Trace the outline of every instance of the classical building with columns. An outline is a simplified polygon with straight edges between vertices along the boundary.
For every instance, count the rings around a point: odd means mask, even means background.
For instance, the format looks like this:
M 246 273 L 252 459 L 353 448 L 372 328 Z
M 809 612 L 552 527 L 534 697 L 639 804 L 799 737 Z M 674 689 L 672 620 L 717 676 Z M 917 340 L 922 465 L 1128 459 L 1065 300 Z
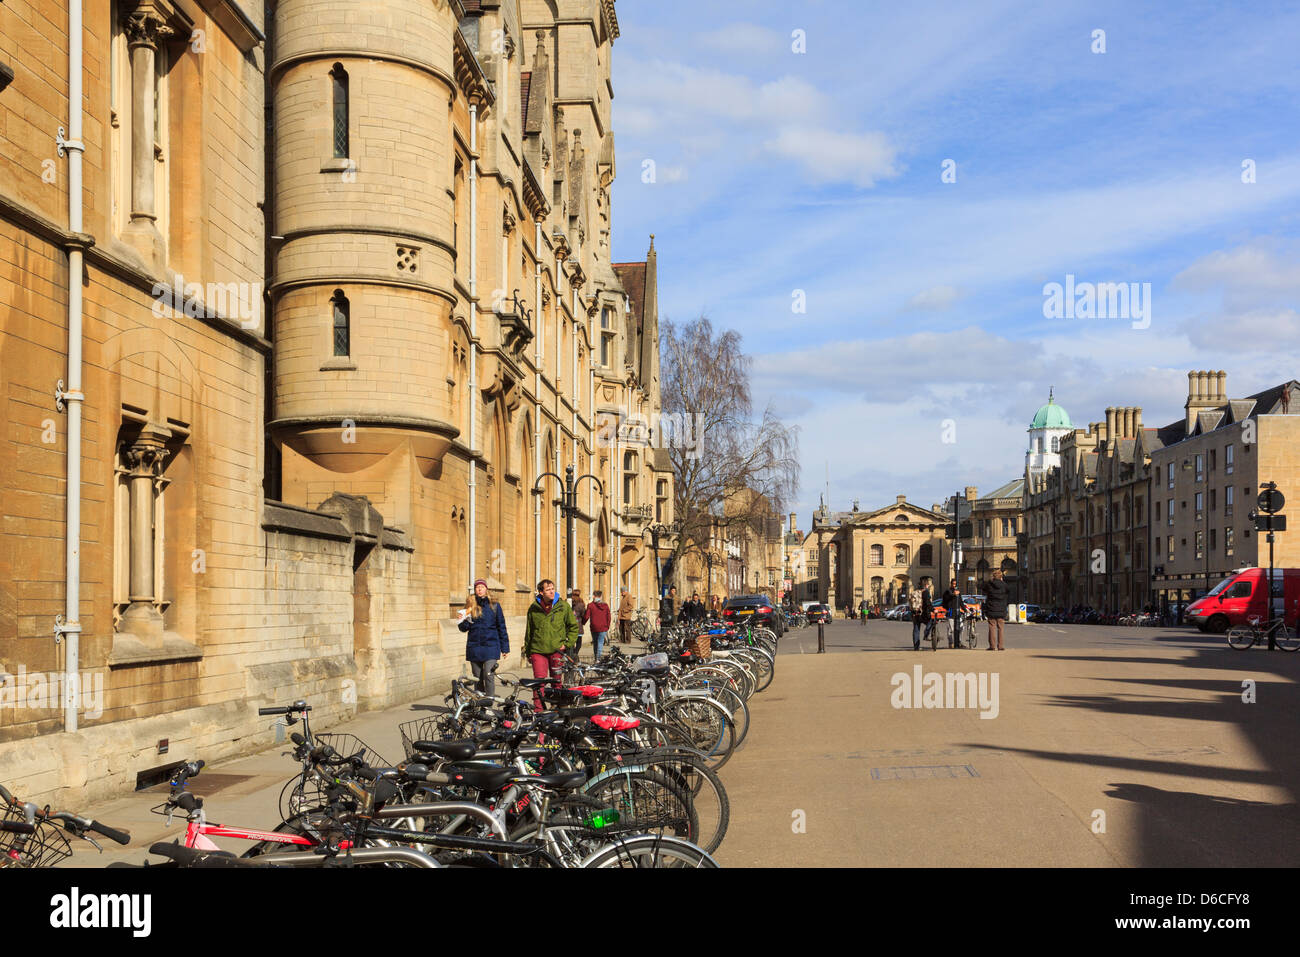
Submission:
M 0 7 L 0 379 L 7 440 L 0 448 L 0 703 L 22 673 L 103 690 L 97 707 L 59 693 L 0 711 L 0 758 L 8 785 L 27 796 L 110 794 L 182 755 L 216 759 L 270 742 L 256 707 L 307 697 L 322 725 L 364 709 L 436 693 L 462 666 L 464 643 L 452 620 L 473 579 L 485 577 L 517 634 L 539 577 L 584 589 L 648 588 L 645 527 L 673 498 L 658 436 L 657 253 L 614 264 L 610 191 L 615 172 L 609 60 L 619 31 L 613 0 L 279 0 L 116 0 L 92 4 L 5 0 Z
M 793 585 L 797 602 L 814 601 L 829 604 L 835 611 L 857 606 L 864 600 L 872 604 L 890 604 L 903 601 L 913 588 L 929 588 L 932 595 L 940 593 L 945 567 L 951 568 L 950 544 L 945 540 L 946 517 L 939 511 L 908 502 L 905 495 L 897 495 L 895 503 L 864 512 L 856 502 L 850 511 L 832 512 L 823 502 L 813 515 L 812 525 L 793 566 L 804 569 L 804 576 Z

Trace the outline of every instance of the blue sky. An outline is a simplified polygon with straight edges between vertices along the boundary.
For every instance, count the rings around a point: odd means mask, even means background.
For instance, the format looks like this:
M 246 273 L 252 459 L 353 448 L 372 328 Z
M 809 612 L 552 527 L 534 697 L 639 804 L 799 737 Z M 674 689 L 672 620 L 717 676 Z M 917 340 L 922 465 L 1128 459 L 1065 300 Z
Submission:
M 801 431 L 802 491 L 794 507 L 804 528 L 829 475 L 832 508 L 879 507 L 900 493 L 925 506 L 968 484 L 986 491 L 1022 473 L 1027 424 L 1051 387 L 1077 426 L 1103 419 L 1106 405 L 1142 405 L 1147 426 L 1181 418 L 1189 369 L 1224 369 L 1230 396 L 1245 395 L 1300 374 L 1300 66 L 1295 56 L 1300 7 L 1266 3 L 907 3 L 621 0 L 613 63 L 613 115 L 618 169 L 613 202 L 615 259 L 641 258 L 651 231 L 657 236 L 660 317 L 686 322 L 700 315 L 741 332 L 755 363 L 755 399 L 773 402 Z M 1080 282 L 1151 283 L 1150 327 L 1119 318 L 1045 318 L 1043 286 L 1072 274 Z M 956 442 L 942 441 L 947 419 L 955 422 Z M 941 179 L 946 160 L 955 164 L 955 183 Z M 1254 182 L 1243 182 L 1243 162 L 1253 162 Z M 801 30 L 806 53 L 792 51 Z M 793 311 L 800 290 L 807 310 Z

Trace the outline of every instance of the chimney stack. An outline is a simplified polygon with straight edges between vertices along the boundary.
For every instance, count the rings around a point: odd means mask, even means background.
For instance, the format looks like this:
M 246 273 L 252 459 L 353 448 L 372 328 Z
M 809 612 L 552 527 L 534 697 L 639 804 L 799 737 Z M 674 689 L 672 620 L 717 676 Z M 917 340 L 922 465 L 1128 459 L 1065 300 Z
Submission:
M 792 534 L 797 531 L 796 522 L 796 513 L 792 512 L 789 515 L 789 532 Z
M 1225 404 L 1226 372 L 1197 371 L 1188 373 L 1189 382 L 1188 397 L 1185 407 L 1185 429 L 1187 434 L 1191 433 L 1195 425 L 1199 411 Z
M 1142 407 L 1134 407 L 1134 436 L 1140 436 L 1143 430 L 1142 413 Z
M 1113 439 L 1116 434 L 1117 420 L 1117 409 L 1109 406 L 1106 410 L 1106 435 L 1103 437 L 1108 440 Z
M 906 495 L 896 495 L 896 504 L 901 505 L 906 501 Z
M 967 486 L 964 490 L 966 500 L 972 502 L 977 499 L 977 487 L 971 486 Z

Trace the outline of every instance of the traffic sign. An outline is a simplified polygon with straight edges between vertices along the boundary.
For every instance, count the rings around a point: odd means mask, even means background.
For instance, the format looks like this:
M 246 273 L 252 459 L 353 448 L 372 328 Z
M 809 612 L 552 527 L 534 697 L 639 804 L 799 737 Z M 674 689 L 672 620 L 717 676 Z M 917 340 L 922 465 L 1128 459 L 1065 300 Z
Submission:
M 1285 499 L 1282 493 L 1273 487 L 1260 492 L 1258 498 L 1258 506 L 1260 510 L 1266 513 L 1273 513 L 1281 511 L 1285 503 Z
M 1258 515 L 1255 519 L 1255 527 L 1257 531 L 1266 532 L 1278 532 L 1286 530 L 1286 515 Z

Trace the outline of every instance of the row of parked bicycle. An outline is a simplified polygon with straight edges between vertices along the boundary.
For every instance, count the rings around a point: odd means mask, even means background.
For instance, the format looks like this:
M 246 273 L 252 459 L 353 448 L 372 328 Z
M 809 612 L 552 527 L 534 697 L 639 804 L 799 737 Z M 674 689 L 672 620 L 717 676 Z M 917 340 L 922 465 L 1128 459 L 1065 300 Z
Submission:
M 404 760 L 392 764 L 354 735 L 313 733 L 306 701 L 257 711 L 286 722 L 297 770 L 279 795 L 280 822 L 270 830 L 209 823 L 204 798 L 189 790 L 206 765 L 199 759 L 176 767 L 166 800 L 151 810 L 168 818 L 185 817 L 185 838 L 151 845 L 152 867 L 341 866 L 424 867 L 717 867 L 712 855 L 722 843 L 730 821 L 730 801 L 718 773 L 749 732 L 751 697 L 768 687 L 774 678 L 777 638 L 769 629 L 713 625 L 670 627 L 649 638 L 647 653 L 633 659 L 614 646 L 594 665 L 568 659 L 562 678 L 498 678 L 506 693 L 487 698 L 468 679 L 455 680 L 441 712 L 399 725 Z M 0 786 L 0 867 L 49 867 L 72 856 L 70 836 L 98 845 L 94 834 L 129 844 L 130 834 L 86 818 L 21 801 Z M 239 855 L 219 849 L 213 838 L 244 840 L 251 844 Z
M 1050 610 L 1034 607 L 1029 611 L 1028 620 L 1035 623 L 1111 625 L 1153 627 L 1174 623 L 1164 620 L 1159 613 L 1145 611 L 1128 613 L 1099 611 L 1090 607 L 1077 607 L 1070 609 L 1058 609 Z

